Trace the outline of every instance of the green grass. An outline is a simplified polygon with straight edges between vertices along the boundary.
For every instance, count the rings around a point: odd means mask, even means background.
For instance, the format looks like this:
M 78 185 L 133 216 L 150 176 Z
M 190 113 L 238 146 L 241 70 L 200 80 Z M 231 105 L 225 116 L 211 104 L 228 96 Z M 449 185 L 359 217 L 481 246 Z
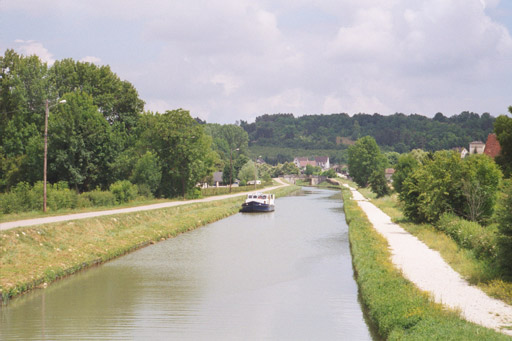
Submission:
M 139 248 L 174 236 L 237 213 L 244 198 L 239 197 L 223 200 L 191 204 L 168 208 L 72 221 L 12 229 L 0 232 L 0 292 L 2 299 L 6 300 L 38 286 L 48 283 L 93 265 L 99 264 Z M 288 186 L 272 191 L 278 197 L 286 195 L 300 188 L 296 186 Z
M 455 241 L 443 232 L 437 229 L 432 224 L 416 224 L 406 219 L 403 214 L 396 194 L 378 199 L 368 188 L 359 188 L 358 190 L 384 212 L 396 223 L 423 242 L 430 248 L 439 252 L 445 261 L 458 273 L 471 284 L 477 286 L 490 296 L 501 300 L 508 304 L 512 304 L 512 283 L 502 278 L 500 271 L 493 260 L 477 257 L 476 253 L 472 250 L 463 248 Z
M 448 310 L 441 305 L 433 302 L 426 293 L 422 292 L 406 279 L 402 275 L 391 263 L 391 257 L 386 240 L 375 231 L 364 213 L 351 198 L 350 191 L 343 189 L 344 207 L 347 222 L 349 226 L 349 235 L 354 268 L 362 299 L 366 307 L 370 318 L 383 338 L 391 340 L 493 340 L 510 339 L 504 335 L 461 319 L 456 312 Z

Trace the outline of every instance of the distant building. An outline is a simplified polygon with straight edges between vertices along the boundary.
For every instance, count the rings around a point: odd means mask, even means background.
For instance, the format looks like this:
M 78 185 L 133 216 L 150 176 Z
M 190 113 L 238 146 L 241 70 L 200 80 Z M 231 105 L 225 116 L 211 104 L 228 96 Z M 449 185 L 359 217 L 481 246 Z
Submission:
M 257 158 L 256 163 L 261 165 L 262 164 L 266 164 L 265 160 L 264 160 L 261 156 Z
M 214 172 L 213 175 L 213 186 L 217 187 L 221 185 L 223 182 L 223 172 Z
M 330 167 L 329 157 L 325 156 L 321 156 L 319 157 L 315 157 L 315 160 L 316 164 L 324 170 L 328 170 Z
M 293 162 L 298 168 L 304 170 L 308 164 L 315 167 L 319 167 L 325 170 L 329 169 L 330 167 L 329 157 L 325 156 L 320 156 L 322 157 L 315 157 L 315 160 L 310 160 L 306 157 L 295 157 Z
M 479 141 L 474 141 L 470 143 L 469 148 L 469 154 L 482 154 L 484 153 L 485 145 L 483 142 Z
M 488 155 L 493 158 L 494 158 L 499 155 L 501 151 L 501 147 L 497 138 L 496 134 L 492 133 L 488 135 L 487 141 L 485 145 L 484 154 Z
M 466 148 L 462 147 L 456 147 L 452 149 L 454 150 L 460 154 L 461 158 L 465 158 L 469 152 L 468 151 Z
M 392 182 L 392 177 L 395 172 L 395 169 L 393 168 L 386 168 L 385 171 L 385 177 L 388 182 Z

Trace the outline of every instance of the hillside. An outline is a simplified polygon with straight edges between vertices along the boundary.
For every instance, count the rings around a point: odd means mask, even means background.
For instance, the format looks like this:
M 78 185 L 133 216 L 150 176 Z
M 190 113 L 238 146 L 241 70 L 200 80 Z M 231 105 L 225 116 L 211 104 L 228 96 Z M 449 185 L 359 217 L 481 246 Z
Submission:
M 241 122 L 241 127 L 248 133 L 251 150 L 257 147 L 272 147 L 274 156 L 276 148 L 282 148 L 284 156 L 291 149 L 320 149 L 334 151 L 340 151 L 346 149 L 350 143 L 360 137 L 368 135 L 373 136 L 384 151 L 395 151 L 401 153 L 417 148 L 432 151 L 462 146 L 467 147 L 470 142 L 476 140 L 485 141 L 488 134 L 492 131 L 495 118 L 486 113 L 481 115 L 474 113 L 464 112 L 458 115 L 447 117 L 440 113 L 431 118 L 419 115 L 406 115 L 398 113 L 390 116 L 361 114 L 357 114 L 352 117 L 346 114 L 316 115 L 308 115 L 295 118 L 293 114 L 283 114 L 265 115 L 257 117 L 254 123 Z

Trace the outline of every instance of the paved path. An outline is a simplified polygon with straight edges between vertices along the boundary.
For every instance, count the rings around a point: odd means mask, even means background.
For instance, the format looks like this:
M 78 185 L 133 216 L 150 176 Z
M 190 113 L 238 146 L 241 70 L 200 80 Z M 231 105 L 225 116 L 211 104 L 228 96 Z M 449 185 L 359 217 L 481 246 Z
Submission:
M 201 199 L 177 201 L 155 204 L 135 207 L 116 209 L 102 211 L 81 213 L 58 216 L 21 220 L 3 223 L 0 223 L 0 230 L 7 230 L 12 228 L 29 226 L 50 223 L 75 220 L 110 215 L 152 210 L 156 209 L 165 208 L 194 203 L 215 201 L 230 198 L 247 195 L 248 192 L 239 193 L 216 196 L 209 197 Z M 290 184 L 284 182 L 279 179 L 275 179 L 280 185 L 262 189 L 262 191 L 270 191 L 284 186 L 288 186 Z
M 376 230 L 387 239 L 392 255 L 392 262 L 402 271 L 404 276 L 422 290 L 430 293 L 436 302 L 443 304 L 454 309 L 460 310 L 463 317 L 470 321 L 499 331 L 505 334 L 512 335 L 512 330 L 501 329 L 512 325 L 512 307 L 499 300 L 490 297 L 476 287 L 469 284 L 443 260 L 439 252 L 431 250 L 422 242 L 396 224 L 392 223 L 390 218 L 357 191 L 344 183 L 352 192 L 353 198 L 363 210 Z

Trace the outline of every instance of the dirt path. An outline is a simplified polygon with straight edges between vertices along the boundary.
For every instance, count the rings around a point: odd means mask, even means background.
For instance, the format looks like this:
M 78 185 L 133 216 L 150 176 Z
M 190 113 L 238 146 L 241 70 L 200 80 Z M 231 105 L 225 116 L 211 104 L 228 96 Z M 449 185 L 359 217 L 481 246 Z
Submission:
M 476 287 L 470 285 L 443 260 L 439 252 L 430 249 L 422 242 L 396 224 L 392 223 L 391 219 L 356 190 L 345 184 L 352 192 L 353 198 L 363 210 L 376 230 L 387 239 L 392 255 L 392 262 L 402 271 L 404 276 L 422 290 L 430 293 L 435 301 L 460 311 L 462 316 L 469 321 L 494 329 L 508 335 L 512 335 L 512 330 L 503 329 L 512 326 L 512 307 L 503 302 L 490 297 Z
M 207 202 L 220 200 L 247 195 L 248 192 L 239 193 L 216 196 L 209 197 L 201 199 L 177 201 L 134 207 L 108 210 L 104 211 L 90 212 L 65 215 L 14 221 L 4 223 L 0 223 L 0 231 L 18 227 L 22 227 L 50 223 L 75 220 L 110 215 L 113 215 L 140 211 L 144 211 L 177 206 L 201 202 Z M 274 190 L 281 187 L 290 185 L 279 179 L 275 179 L 280 185 L 262 189 L 263 192 Z

